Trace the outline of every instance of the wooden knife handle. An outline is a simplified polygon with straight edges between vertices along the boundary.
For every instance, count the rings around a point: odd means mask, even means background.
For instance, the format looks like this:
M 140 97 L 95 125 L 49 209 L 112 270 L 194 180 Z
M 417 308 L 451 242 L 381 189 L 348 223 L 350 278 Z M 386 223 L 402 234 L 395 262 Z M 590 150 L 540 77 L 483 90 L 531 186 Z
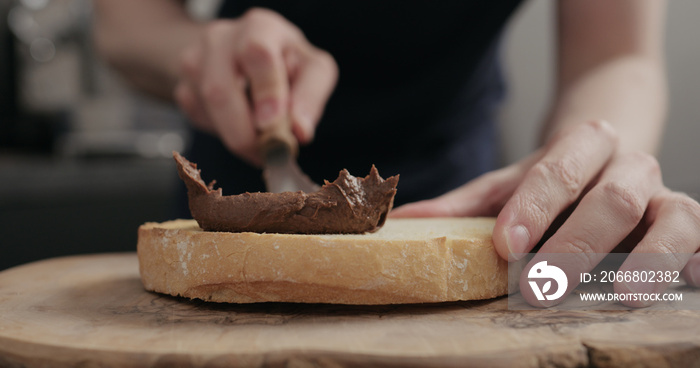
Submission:
M 298 153 L 298 142 L 291 129 L 291 121 L 289 118 L 285 117 L 275 124 L 273 124 L 268 128 L 261 130 L 257 140 L 263 157 L 265 157 L 267 152 L 282 145 L 287 147 L 291 153 L 293 157 L 296 157 Z

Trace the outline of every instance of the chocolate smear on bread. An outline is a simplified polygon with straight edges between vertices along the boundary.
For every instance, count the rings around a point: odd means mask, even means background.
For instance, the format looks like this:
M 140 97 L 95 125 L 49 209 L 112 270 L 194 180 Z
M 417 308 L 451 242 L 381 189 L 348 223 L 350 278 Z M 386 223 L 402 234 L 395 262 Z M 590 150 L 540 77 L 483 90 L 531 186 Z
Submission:
M 380 177 L 377 168 L 372 166 L 370 174 L 364 178 L 353 177 L 346 169 L 341 171 L 338 178 L 332 182 L 325 181 L 324 185 L 317 191 L 312 193 L 296 192 L 272 193 L 262 192 L 223 196 L 221 188 L 214 189 L 215 180 L 207 185 L 202 179 L 196 164 L 190 162 L 178 153 L 173 152 L 179 176 L 187 185 L 190 212 L 201 228 L 209 231 L 303 234 L 347 234 L 371 232 L 377 231 L 383 225 L 392 206 L 399 178 L 398 174 L 385 180 Z

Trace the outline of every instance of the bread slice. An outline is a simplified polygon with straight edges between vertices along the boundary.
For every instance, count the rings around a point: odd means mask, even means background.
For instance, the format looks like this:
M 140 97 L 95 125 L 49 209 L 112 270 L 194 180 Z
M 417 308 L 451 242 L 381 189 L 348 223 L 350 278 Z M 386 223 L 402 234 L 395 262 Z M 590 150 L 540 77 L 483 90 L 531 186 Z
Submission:
M 194 220 L 176 220 L 163 223 L 145 223 L 138 230 L 138 255 L 142 282 L 147 290 L 173 295 L 218 302 L 245 303 L 274 301 L 279 302 L 363 304 L 424 303 L 495 298 L 507 293 L 507 263 L 498 256 L 493 247 L 491 236 L 495 220 L 490 218 L 434 218 L 430 219 L 391 219 L 376 233 L 357 235 L 305 235 L 211 232 L 202 231 Z

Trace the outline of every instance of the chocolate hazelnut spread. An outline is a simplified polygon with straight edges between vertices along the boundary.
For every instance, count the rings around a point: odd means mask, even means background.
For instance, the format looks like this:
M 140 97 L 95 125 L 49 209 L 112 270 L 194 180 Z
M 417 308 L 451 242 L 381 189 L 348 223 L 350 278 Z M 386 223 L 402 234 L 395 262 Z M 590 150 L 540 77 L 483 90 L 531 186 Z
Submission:
M 392 207 L 398 181 L 398 175 L 385 180 L 380 177 L 376 168 L 372 166 L 370 173 L 366 178 L 353 177 L 346 169 L 341 171 L 338 178 L 332 182 L 326 181 L 320 190 L 312 193 L 296 192 L 272 193 L 262 192 L 223 196 L 221 188 L 214 189 L 215 180 L 206 186 L 195 163 L 190 162 L 175 151 L 173 155 L 176 162 L 179 175 L 187 186 L 190 211 L 193 217 L 202 229 L 210 231 L 291 233 L 302 234 L 341 234 L 373 232 L 382 227 Z

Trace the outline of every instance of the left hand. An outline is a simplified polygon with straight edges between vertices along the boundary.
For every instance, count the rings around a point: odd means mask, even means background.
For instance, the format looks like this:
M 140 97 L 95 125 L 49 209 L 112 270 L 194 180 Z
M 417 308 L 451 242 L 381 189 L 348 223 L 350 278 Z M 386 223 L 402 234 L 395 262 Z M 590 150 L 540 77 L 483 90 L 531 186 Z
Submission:
M 700 286 L 700 254 L 691 255 L 700 249 L 700 204 L 684 194 L 671 191 L 663 185 L 659 164 L 653 156 L 640 152 L 619 152 L 617 134 L 609 123 L 594 121 L 571 127 L 558 133 L 548 144 L 524 159 L 512 165 L 486 174 L 440 197 L 405 205 L 391 212 L 391 217 L 409 217 L 498 216 L 493 234 L 494 247 L 500 256 L 511 261 L 529 252 L 540 242 L 544 240 L 540 253 L 578 253 L 583 255 L 577 272 L 589 272 L 601 259 L 600 254 L 606 254 L 622 243 L 632 244 L 632 255 L 640 253 L 676 253 L 679 257 L 664 257 L 666 264 L 638 264 L 646 262 L 630 256 L 619 270 L 646 270 L 680 271 L 690 285 Z M 661 292 L 668 284 L 631 284 L 615 283 L 616 292 Z M 626 302 L 631 306 L 643 306 L 643 302 Z M 554 233 L 547 240 L 544 233 L 549 230 Z

